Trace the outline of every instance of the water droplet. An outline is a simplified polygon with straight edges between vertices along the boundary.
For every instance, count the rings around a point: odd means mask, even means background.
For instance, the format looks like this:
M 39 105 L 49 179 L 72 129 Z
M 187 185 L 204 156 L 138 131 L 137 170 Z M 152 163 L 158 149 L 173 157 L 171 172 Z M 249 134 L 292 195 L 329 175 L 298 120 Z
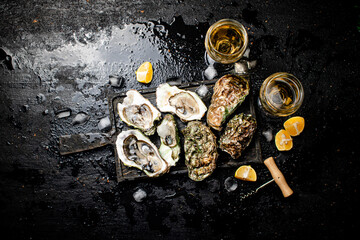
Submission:
M 55 113 L 57 118 L 59 119 L 64 118 L 66 118 L 70 116 L 71 114 L 71 109 L 61 109 L 63 110 L 59 110 Z
M 43 103 L 46 99 L 45 95 L 41 93 L 39 93 L 36 97 L 37 101 L 39 104 Z
M 26 104 L 22 106 L 22 111 L 25 112 L 26 112 L 30 109 L 29 105 Z

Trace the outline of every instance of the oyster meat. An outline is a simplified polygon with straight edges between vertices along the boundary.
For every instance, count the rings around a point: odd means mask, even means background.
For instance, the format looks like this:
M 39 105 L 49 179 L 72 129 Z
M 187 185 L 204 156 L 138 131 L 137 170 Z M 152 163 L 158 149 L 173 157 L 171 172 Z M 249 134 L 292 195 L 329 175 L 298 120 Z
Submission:
M 218 155 L 217 149 L 216 138 L 211 129 L 199 121 L 190 121 L 187 126 L 182 132 L 184 135 L 184 141 L 185 163 L 188 169 L 188 174 L 191 179 L 197 181 L 201 181 L 207 177 L 212 174 L 212 173 L 216 167 L 216 162 Z
M 144 98 L 137 90 L 130 90 L 126 93 L 126 97 L 123 99 L 123 103 L 118 103 L 118 112 L 121 120 L 129 125 L 139 129 L 145 133 L 146 135 L 150 135 L 154 134 L 156 127 L 156 121 L 160 120 L 161 114 L 151 103 L 148 99 Z
M 233 159 L 239 158 L 242 152 L 250 143 L 252 139 L 257 126 L 256 120 L 253 116 L 249 114 L 244 114 L 242 113 L 238 115 L 235 115 L 228 123 L 223 134 L 220 139 L 220 149 L 230 154 Z
M 168 112 L 176 114 L 181 120 L 185 122 L 195 120 L 200 120 L 204 115 L 207 110 L 207 108 L 203 102 L 198 95 L 194 92 L 180 89 L 175 86 L 171 86 L 167 83 L 159 85 L 156 91 L 156 98 L 157 106 L 161 112 Z
M 180 139 L 178 134 L 178 130 L 176 124 L 176 122 L 172 114 L 167 114 L 164 118 L 161 123 L 157 128 L 157 132 L 161 140 L 161 144 L 159 150 L 161 156 L 167 161 L 170 166 L 175 166 L 180 157 L 179 158 L 180 152 Z
M 116 142 L 116 147 L 119 158 L 123 163 L 125 165 L 129 167 L 135 167 L 143 171 L 147 176 L 152 177 L 157 177 L 169 171 L 169 166 L 167 162 L 163 160 L 156 146 L 151 142 L 149 138 L 145 136 L 142 132 L 136 129 L 126 131 L 122 131 L 118 136 Z
M 233 113 L 236 109 L 245 99 L 245 98 L 249 93 L 249 81 L 243 76 L 238 76 L 227 74 L 220 78 L 216 83 L 214 87 L 214 91 L 208 111 L 207 116 L 207 122 L 209 126 L 217 130 L 221 130 L 221 125 L 226 121 L 227 117 Z

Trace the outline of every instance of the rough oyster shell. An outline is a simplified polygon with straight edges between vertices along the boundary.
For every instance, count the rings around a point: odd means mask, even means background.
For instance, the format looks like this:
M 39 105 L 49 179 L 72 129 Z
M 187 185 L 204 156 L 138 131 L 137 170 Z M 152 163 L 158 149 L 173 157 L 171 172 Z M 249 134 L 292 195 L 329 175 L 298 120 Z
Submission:
M 132 130 L 124 131 L 119 134 L 116 141 L 116 147 L 119 158 L 123 163 L 125 165 L 131 167 L 135 167 L 141 170 L 150 177 L 157 177 L 169 171 L 169 166 L 167 162 L 163 160 L 156 146 L 139 130 L 134 129 Z
M 203 102 L 197 94 L 191 91 L 184 90 L 180 89 L 175 86 L 171 86 L 167 83 L 159 85 L 156 91 L 156 98 L 157 106 L 161 112 L 168 112 L 176 114 L 181 120 L 185 122 L 195 120 L 200 120 L 204 115 L 207 110 L 207 108 Z
M 217 149 L 216 138 L 210 129 L 210 128 L 203 124 L 199 121 L 193 121 L 188 123 L 187 127 L 181 132 L 184 134 L 184 141 L 185 163 L 188 169 L 188 174 L 191 179 L 197 181 L 201 181 L 207 177 L 212 174 L 212 173 L 216 167 L 216 162 L 218 155 Z
M 244 114 L 242 113 L 238 115 L 235 115 L 228 123 L 223 134 L 220 139 L 220 149 L 230 154 L 233 159 L 239 158 L 242 152 L 250 143 L 252 139 L 257 126 L 256 120 L 253 116 L 249 114 Z
M 123 103 L 118 103 L 118 112 L 121 120 L 129 125 L 139 129 L 145 133 L 146 135 L 150 135 L 154 134 L 156 127 L 156 121 L 161 119 L 161 113 L 153 106 L 149 100 L 145 98 L 136 90 L 130 90 L 125 94 L 128 95 L 124 98 Z
M 249 93 L 249 81 L 243 76 L 237 76 L 228 74 L 220 78 L 216 83 L 214 87 L 214 91 L 209 108 L 207 114 L 207 122 L 209 126 L 217 130 L 221 130 L 221 126 L 226 120 L 228 116 L 232 114 L 241 103 L 245 100 L 245 98 Z
M 180 157 L 180 140 L 177 127 L 176 122 L 172 114 L 167 114 L 164 118 L 161 123 L 157 128 L 157 132 L 161 140 L 161 144 L 159 150 L 161 156 L 167 161 L 170 166 L 175 166 Z

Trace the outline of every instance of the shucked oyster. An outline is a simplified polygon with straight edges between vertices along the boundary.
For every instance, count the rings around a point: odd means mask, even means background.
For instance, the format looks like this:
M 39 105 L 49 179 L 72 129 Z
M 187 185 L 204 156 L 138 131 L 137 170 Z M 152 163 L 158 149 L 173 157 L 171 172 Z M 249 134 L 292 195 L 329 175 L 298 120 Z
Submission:
M 117 107 L 118 107 L 118 112 L 120 117 L 123 121 L 129 125 L 139 129 L 143 131 L 147 135 L 151 135 L 155 133 L 156 126 L 155 122 L 161 118 L 161 113 L 151 104 L 149 100 L 145 98 L 136 90 L 130 90 L 125 94 L 128 95 L 124 98 L 123 103 L 119 103 Z
M 156 177 L 168 172 L 169 166 L 166 161 L 162 159 L 156 146 L 140 131 L 135 129 L 121 132 L 118 136 L 116 142 L 116 147 L 118 155 L 123 164 L 130 167 L 135 167 L 143 171 L 150 177 Z
M 161 144 L 159 150 L 161 156 L 167 161 L 170 166 L 175 166 L 180 157 L 179 158 L 180 152 L 180 139 L 178 134 L 178 130 L 176 124 L 176 122 L 172 114 L 167 114 L 164 118 L 161 123 L 157 128 L 157 132 L 161 140 Z
M 253 116 L 249 114 L 244 114 L 243 113 L 234 116 L 228 123 L 223 134 L 220 139 L 220 149 L 221 149 L 231 155 L 232 158 L 235 159 L 240 157 L 242 152 L 250 143 L 252 139 L 257 126 L 256 120 Z
M 249 93 L 249 82 L 245 77 L 241 76 L 237 76 L 228 74 L 220 78 L 216 83 L 214 87 L 214 91 L 208 111 L 207 116 L 207 122 L 209 126 L 217 130 L 221 130 L 221 126 L 225 121 L 227 117 L 233 113 L 236 109 L 245 99 L 245 98 Z
M 189 91 L 180 89 L 175 86 L 171 86 L 166 83 L 159 86 L 156 91 L 156 98 L 157 106 L 161 112 L 170 112 L 175 114 L 183 121 L 200 120 L 204 115 L 207 109 L 207 108 L 203 102 L 196 93 Z
M 213 172 L 216 167 L 216 160 L 218 156 L 217 150 L 216 139 L 215 135 L 212 132 L 209 127 L 206 126 L 199 121 L 193 121 L 188 123 L 187 127 L 182 131 L 184 135 L 184 141 L 185 163 L 188 169 L 189 177 L 193 180 L 197 181 L 201 181 L 207 177 Z

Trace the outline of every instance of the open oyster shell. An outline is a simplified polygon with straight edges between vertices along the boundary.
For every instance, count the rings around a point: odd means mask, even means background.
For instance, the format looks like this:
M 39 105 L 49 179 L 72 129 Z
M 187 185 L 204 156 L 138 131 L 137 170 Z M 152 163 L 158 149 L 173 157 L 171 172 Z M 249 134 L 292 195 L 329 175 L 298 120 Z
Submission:
M 244 114 L 243 113 L 234 116 L 228 123 L 223 134 L 220 139 L 220 149 L 230 154 L 233 159 L 239 158 L 242 152 L 250 143 L 252 139 L 257 126 L 256 120 L 253 116 L 249 114 Z
M 221 130 L 221 125 L 226 121 L 227 117 L 233 113 L 236 109 L 245 99 L 245 98 L 249 93 L 250 88 L 249 85 L 249 81 L 243 76 L 239 76 L 227 74 L 220 78 L 216 83 L 214 87 L 214 91 L 209 108 L 207 114 L 207 122 L 209 126 L 217 130 Z
M 136 90 L 130 90 L 125 94 L 128 95 L 124 98 L 123 103 L 118 103 L 118 112 L 121 120 L 129 125 L 139 129 L 145 133 L 146 135 L 150 135 L 154 134 L 156 127 L 156 121 L 161 119 L 161 113 L 153 106 L 149 100 L 145 98 Z
M 132 130 L 124 131 L 119 134 L 116 141 L 116 149 L 119 157 L 123 164 L 130 167 L 135 167 L 143 171 L 150 177 L 157 177 L 169 171 L 169 166 L 167 162 L 163 160 L 156 146 L 151 142 L 149 138 L 144 135 L 141 131 L 134 129 Z
M 180 157 L 180 140 L 177 127 L 176 122 L 172 114 L 167 114 L 164 118 L 161 123 L 157 128 L 157 132 L 161 140 L 161 144 L 159 150 L 161 156 L 167 161 L 170 166 L 175 166 Z
M 171 86 L 167 83 L 159 85 L 156 91 L 156 98 L 157 106 L 161 112 L 168 112 L 176 114 L 181 120 L 185 122 L 195 120 L 200 120 L 204 115 L 207 110 L 207 108 L 203 102 L 197 94 L 193 92 L 185 90 L 180 89 L 175 86 Z
M 203 124 L 199 121 L 190 121 L 187 126 L 182 132 L 184 135 L 184 141 L 185 163 L 188 169 L 188 174 L 191 179 L 197 181 L 202 181 L 207 177 L 212 174 L 216 167 L 216 162 L 218 155 L 217 149 L 216 138 L 210 129 L 210 128 Z

